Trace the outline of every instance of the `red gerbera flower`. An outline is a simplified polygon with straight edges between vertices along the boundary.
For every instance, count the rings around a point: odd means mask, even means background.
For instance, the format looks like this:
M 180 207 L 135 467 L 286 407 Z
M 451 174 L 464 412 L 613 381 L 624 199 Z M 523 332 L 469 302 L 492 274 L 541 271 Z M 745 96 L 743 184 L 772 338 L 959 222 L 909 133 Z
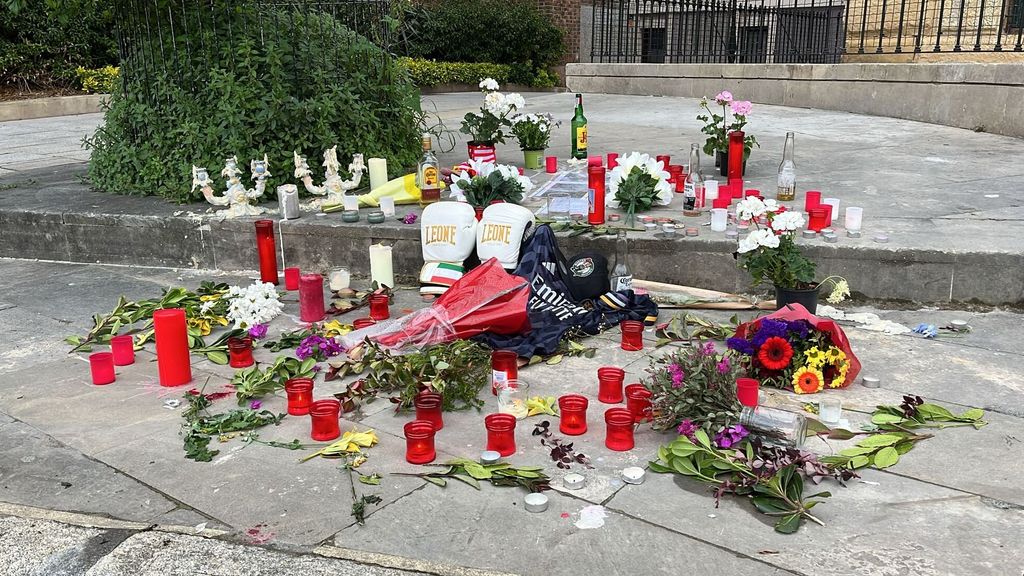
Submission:
M 783 370 L 788 366 L 793 354 L 793 350 L 791 346 L 784 338 L 778 337 L 769 337 L 760 348 L 758 352 L 758 358 L 763 367 L 769 370 Z

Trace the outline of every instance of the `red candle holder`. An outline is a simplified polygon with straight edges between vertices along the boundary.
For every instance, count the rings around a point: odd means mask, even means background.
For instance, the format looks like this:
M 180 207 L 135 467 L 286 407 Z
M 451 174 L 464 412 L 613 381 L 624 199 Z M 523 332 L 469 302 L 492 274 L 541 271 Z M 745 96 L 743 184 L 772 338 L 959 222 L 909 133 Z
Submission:
M 590 203 L 588 217 L 588 223 L 592 225 L 597 225 L 605 223 L 605 191 L 606 169 L 602 166 L 588 166 L 588 187 L 591 191 Z
M 384 320 L 390 318 L 390 313 L 389 309 L 390 303 L 390 299 L 388 295 L 384 294 L 375 294 L 370 297 L 369 304 L 370 318 L 376 321 Z
M 744 406 L 753 408 L 758 405 L 759 397 L 759 380 L 751 378 L 740 378 L 736 380 L 737 396 L 740 403 Z
M 109 384 L 115 381 L 114 355 L 110 352 L 99 352 L 90 354 L 89 359 L 92 381 L 94 385 L 104 385 Z
M 763 197 L 760 190 L 756 189 L 747 189 L 744 193 L 744 197 L 756 197 L 763 200 Z
M 821 192 L 812 190 L 805 193 L 805 202 L 804 211 L 809 213 L 812 208 L 818 207 L 821 203 Z
M 731 204 L 731 191 L 723 192 L 720 188 L 720 197 L 712 201 L 712 208 L 721 209 L 728 209 Z M 721 194 L 727 194 L 724 196 Z
M 436 430 L 431 422 L 418 419 L 405 424 L 404 431 L 407 442 L 406 459 L 410 464 L 426 464 L 432 462 L 436 457 L 434 441 Z
M 314 386 L 314 381 L 310 378 L 293 378 L 286 381 L 284 388 L 287 396 L 287 412 L 289 415 L 300 416 L 309 414 L 310 406 L 312 402 L 312 393 Z
M 255 222 L 257 246 L 259 261 L 261 282 L 270 283 L 277 285 L 278 281 L 276 246 L 274 228 L 274 220 L 262 219 Z
M 675 193 L 680 193 L 680 194 L 685 192 L 685 187 L 686 177 L 681 175 L 681 177 L 674 182 L 674 189 Z
M 670 165 L 670 155 L 656 155 L 656 161 L 663 162 L 663 169 L 667 171 Z
M 485 425 L 487 432 L 487 438 L 486 449 L 490 451 L 497 451 L 501 456 L 506 457 L 514 454 L 516 450 L 515 435 L 516 417 L 510 414 L 498 413 L 485 416 Z
M 229 366 L 233 368 L 244 368 L 254 364 L 251 336 L 242 338 L 229 338 L 227 342 L 227 346 L 229 354 Z
M 584 434 L 587 430 L 586 412 L 589 402 L 587 398 L 581 395 L 575 394 L 560 396 L 558 400 L 560 419 L 559 429 L 561 433 L 574 436 Z
M 820 232 L 823 229 L 829 227 L 829 216 L 828 211 L 824 207 L 818 206 L 809 210 L 809 217 L 808 228 L 816 232 Z
M 299 289 L 300 277 L 300 268 L 296 267 L 289 267 L 284 269 L 285 285 L 286 290 L 291 291 L 295 291 Z
M 588 156 L 588 167 L 601 166 L 603 165 L 603 160 L 601 156 Z
M 639 351 L 643 349 L 643 334 L 644 326 L 643 322 L 632 320 L 625 320 L 620 323 L 621 337 L 621 349 L 628 351 Z
M 653 395 L 651 391 L 645 388 L 642 384 L 636 383 L 625 386 L 626 406 L 627 410 L 633 415 L 634 423 L 653 420 L 651 399 Z
M 155 310 L 153 317 L 153 322 L 160 386 L 171 387 L 187 384 L 192 378 L 187 334 L 186 315 L 184 310 L 172 308 Z
M 728 180 L 728 185 L 731 191 L 731 197 L 736 199 L 740 199 L 743 197 L 744 187 L 744 182 L 742 178 L 731 178 L 731 176 Z
M 111 352 L 113 355 L 113 362 L 115 366 L 122 366 L 134 364 L 135 359 L 134 343 L 132 335 L 119 335 L 111 338 L 110 342 Z
M 670 174 L 670 183 L 675 184 L 681 180 L 685 180 L 682 175 L 684 166 L 678 165 L 673 164 L 668 166 L 667 170 Z
M 619 155 L 618 153 L 608 153 L 607 155 L 606 166 L 608 170 L 615 168 L 618 164 L 617 159 Z
M 598 400 L 603 403 L 615 404 L 623 402 L 623 383 L 625 374 L 623 369 L 615 367 L 603 367 L 598 369 L 599 389 Z
M 492 394 L 497 396 L 497 389 L 499 385 L 506 385 L 510 382 L 518 380 L 518 355 L 515 351 L 507 350 L 494 350 L 491 355 L 492 375 L 491 382 Z
M 557 173 L 557 156 L 548 156 L 545 158 L 546 166 L 546 173 Z
M 304 322 L 318 322 L 324 319 L 325 315 L 323 280 L 322 274 L 305 274 L 300 276 L 299 289 L 300 320 Z
M 364 317 L 366 318 L 360 318 L 353 321 L 353 328 L 357 330 L 371 326 L 377 323 L 373 318 Z
M 825 219 L 826 224 L 825 229 L 831 226 L 833 220 L 832 213 L 835 207 L 829 204 L 820 204 L 819 208 L 826 210 Z
M 424 391 L 415 396 L 414 401 L 416 420 L 421 421 L 426 421 L 432 424 L 437 431 L 443 429 L 443 421 L 442 408 L 443 400 L 442 395 L 436 392 Z
M 734 131 L 729 134 L 728 141 L 728 159 L 727 174 L 729 179 L 742 179 L 744 170 L 743 169 L 745 150 L 745 134 L 741 131 Z
M 634 448 L 634 416 L 627 408 L 610 408 L 605 412 L 606 432 L 606 437 L 605 444 L 608 449 L 615 451 L 627 451 Z
M 309 413 L 311 417 L 311 438 L 316 441 L 328 441 L 336 439 L 341 435 L 340 430 L 339 419 L 341 406 L 340 401 L 333 399 L 325 399 L 312 402 L 309 406 Z

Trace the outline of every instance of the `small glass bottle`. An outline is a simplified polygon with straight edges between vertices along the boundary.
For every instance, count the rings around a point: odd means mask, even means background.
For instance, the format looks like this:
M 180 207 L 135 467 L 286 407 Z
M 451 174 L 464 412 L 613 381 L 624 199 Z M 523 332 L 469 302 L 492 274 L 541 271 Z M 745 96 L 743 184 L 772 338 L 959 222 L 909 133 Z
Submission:
M 783 158 L 778 170 L 777 189 L 777 200 L 782 201 L 791 201 L 795 199 L 795 173 L 794 150 L 794 132 L 787 132 L 784 148 Z
M 439 163 L 432 149 L 431 137 L 429 133 L 422 134 L 422 142 L 423 156 L 418 165 L 417 180 L 417 185 L 421 191 L 420 205 L 424 205 L 434 203 L 440 201 L 440 196 Z
M 574 159 L 582 159 L 587 158 L 588 140 L 587 120 L 584 114 L 582 94 L 576 94 L 576 103 L 575 114 L 571 121 L 571 154 Z
M 704 193 L 704 187 L 703 178 L 701 173 L 699 148 L 696 144 L 692 144 L 690 152 L 689 161 L 690 170 L 687 174 L 684 187 L 683 208 L 683 216 L 700 216 L 700 206 L 698 206 L 698 197 L 703 197 Z
M 805 418 L 801 414 L 762 406 L 752 407 L 744 406 L 740 415 L 740 424 L 751 432 L 760 436 L 768 443 L 785 446 L 800 447 L 805 440 L 807 427 Z
M 627 261 L 628 259 L 628 245 L 625 230 L 619 230 L 617 235 L 616 246 L 616 254 L 610 277 L 610 285 L 612 291 L 631 290 L 633 277 Z

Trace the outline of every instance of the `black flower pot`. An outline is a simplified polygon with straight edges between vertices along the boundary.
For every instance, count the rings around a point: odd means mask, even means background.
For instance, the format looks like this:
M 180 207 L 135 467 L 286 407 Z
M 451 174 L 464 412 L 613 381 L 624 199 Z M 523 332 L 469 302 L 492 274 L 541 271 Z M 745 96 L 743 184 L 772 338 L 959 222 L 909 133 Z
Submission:
M 715 168 L 719 168 L 724 165 L 728 165 L 724 161 L 726 157 L 726 152 L 720 151 L 715 151 Z
M 716 165 L 720 170 L 720 175 L 724 177 L 728 177 L 728 151 L 716 151 Z M 747 159 L 744 159 L 742 169 L 743 175 L 745 175 Z
M 818 301 L 818 287 L 800 290 L 783 288 L 775 286 L 776 300 L 776 310 L 781 309 L 790 304 L 801 304 L 810 314 L 816 314 L 816 309 Z

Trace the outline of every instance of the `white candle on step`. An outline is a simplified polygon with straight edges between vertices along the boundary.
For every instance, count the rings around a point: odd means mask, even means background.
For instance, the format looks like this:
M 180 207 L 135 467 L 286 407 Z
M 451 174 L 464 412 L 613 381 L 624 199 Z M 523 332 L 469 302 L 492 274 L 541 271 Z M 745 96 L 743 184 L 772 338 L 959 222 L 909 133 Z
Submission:
M 369 250 L 371 281 L 375 282 L 380 286 L 387 286 L 391 288 L 395 286 L 393 271 L 392 250 L 391 246 L 380 244 L 370 245 Z
M 387 172 L 387 163 L 385 158 L 370 158 L 368 161 L 369 176 L 370 182 L 370 190 L 372 191 L 381 186 L 387 183 L 388 179 Z

